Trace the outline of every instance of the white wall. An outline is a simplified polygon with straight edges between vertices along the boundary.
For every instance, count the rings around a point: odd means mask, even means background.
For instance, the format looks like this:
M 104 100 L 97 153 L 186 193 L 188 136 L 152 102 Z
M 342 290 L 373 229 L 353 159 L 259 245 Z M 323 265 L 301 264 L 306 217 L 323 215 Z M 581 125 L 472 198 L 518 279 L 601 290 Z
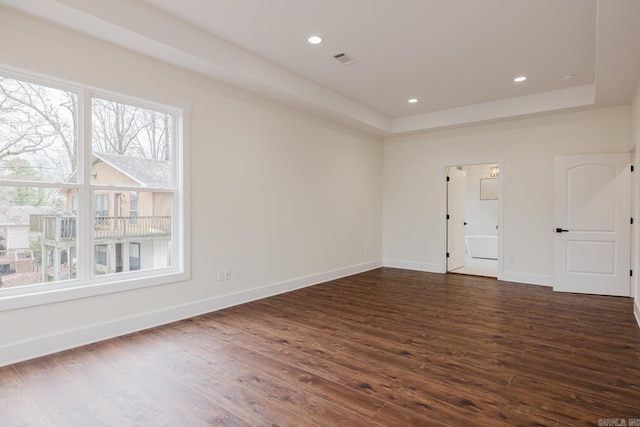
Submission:
M 629 150 L 631 123 L 629 106 L 576 112 L 411 135 L 388 138 L 384 145 L 384 265 L 439 272 L 445 272 L 445 196 L 444 167 L 450 165 L 502 162 L 500 173 L 503 186 L 503 240 L 504 280 L 550 285 L 553 269 L 553 164 L 555 155 L 590 153 L 625 152 Z
M 465 227 L 465 235 L 497 235 L 498 215 L 498 200 L 482 200 L 480 197 L 480 179 L 491 179 L 490 174 L 490 167 L 496 164 L 483 164 L 481 165 L 467 165 L 462 168 L 466 172 L 465 181 L 466 188 L 465 195 L 465 221 L 467 224 Z
M 639 81 L 632 104 L 632 138 L 633 144 L 640 145 L 640 83 Z
M 0 365 L 174 319 L 380 266 L 382 247 L 382 140 L 311 116 L 203 77 L 4 8 L 0 6 L 0 63 L 162 103 L 191 105 L 191 160 L 188 170 L 191 183 L 191 280 L 127 292 L 0 312 L 0 324 L 13 326 L 0 328 Z M 231 269 L 231 280 L 216 281 L 219 269 Z

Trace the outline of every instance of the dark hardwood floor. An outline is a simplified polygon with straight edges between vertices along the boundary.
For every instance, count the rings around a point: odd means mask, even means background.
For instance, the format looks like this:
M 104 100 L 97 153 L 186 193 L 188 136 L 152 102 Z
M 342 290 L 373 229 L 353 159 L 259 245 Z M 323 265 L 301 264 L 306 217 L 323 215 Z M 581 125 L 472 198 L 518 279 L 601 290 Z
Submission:
M 142 332 L 0 369 L 0 426 L 189 426 L 210 425 L 233 426 L 405 426 L 624 425 L 640 425 L 640 330 L 632 315 L 632 299 L 555 293 L 550 288 L 501 282 L 491 279 L 459 275 L 441 275 L 384 268 Z

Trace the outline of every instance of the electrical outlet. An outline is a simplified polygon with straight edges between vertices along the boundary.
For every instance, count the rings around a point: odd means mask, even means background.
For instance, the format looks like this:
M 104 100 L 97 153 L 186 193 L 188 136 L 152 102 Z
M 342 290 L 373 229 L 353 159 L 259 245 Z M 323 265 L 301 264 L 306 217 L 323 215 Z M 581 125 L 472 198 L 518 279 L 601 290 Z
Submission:
M 218 281 L 222 281 L 225 280 L 225 271 L 223 270 L 219 270 L 218 273 Z
M 230 269 L 226 269 L 224 272 L 224 280 L 228 280 L 231 279 L 231 271 Z

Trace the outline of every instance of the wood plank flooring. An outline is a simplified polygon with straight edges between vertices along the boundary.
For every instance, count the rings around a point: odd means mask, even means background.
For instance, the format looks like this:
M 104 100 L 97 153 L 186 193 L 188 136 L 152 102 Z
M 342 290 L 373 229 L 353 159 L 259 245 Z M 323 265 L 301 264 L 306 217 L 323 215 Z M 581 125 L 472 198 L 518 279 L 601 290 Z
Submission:
M 492 279 L 459 275 L 441 275 L 383 268 L 168 325 L 0 369 L 0 426 L 405 426 L 624 425 L 640 425 L 640 330 L 633 317 L 632 299 L 555 293 L 549 288 L 496 281 Z

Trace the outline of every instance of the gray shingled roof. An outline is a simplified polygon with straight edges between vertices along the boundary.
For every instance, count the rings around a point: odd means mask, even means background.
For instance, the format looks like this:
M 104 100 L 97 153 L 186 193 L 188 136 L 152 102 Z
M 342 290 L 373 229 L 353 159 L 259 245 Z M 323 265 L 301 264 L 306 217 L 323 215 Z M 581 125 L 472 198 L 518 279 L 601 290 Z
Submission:
M 172 184 L 171 175 L 171 162 L 137 157 L 133 157 L 122 155 L 109 153 L 93 152 L 94 156 L 107 163 L 136 181 L 142 186 L 147 187 L 153 187 L 170 188 Z
M 12 225 L 29 224 L 29 216 L 33 214 L 51 214 L 51 208 L 45 207 L 23 206 L 11 206 L 4 213 L 0 213 L 0 225 Z

